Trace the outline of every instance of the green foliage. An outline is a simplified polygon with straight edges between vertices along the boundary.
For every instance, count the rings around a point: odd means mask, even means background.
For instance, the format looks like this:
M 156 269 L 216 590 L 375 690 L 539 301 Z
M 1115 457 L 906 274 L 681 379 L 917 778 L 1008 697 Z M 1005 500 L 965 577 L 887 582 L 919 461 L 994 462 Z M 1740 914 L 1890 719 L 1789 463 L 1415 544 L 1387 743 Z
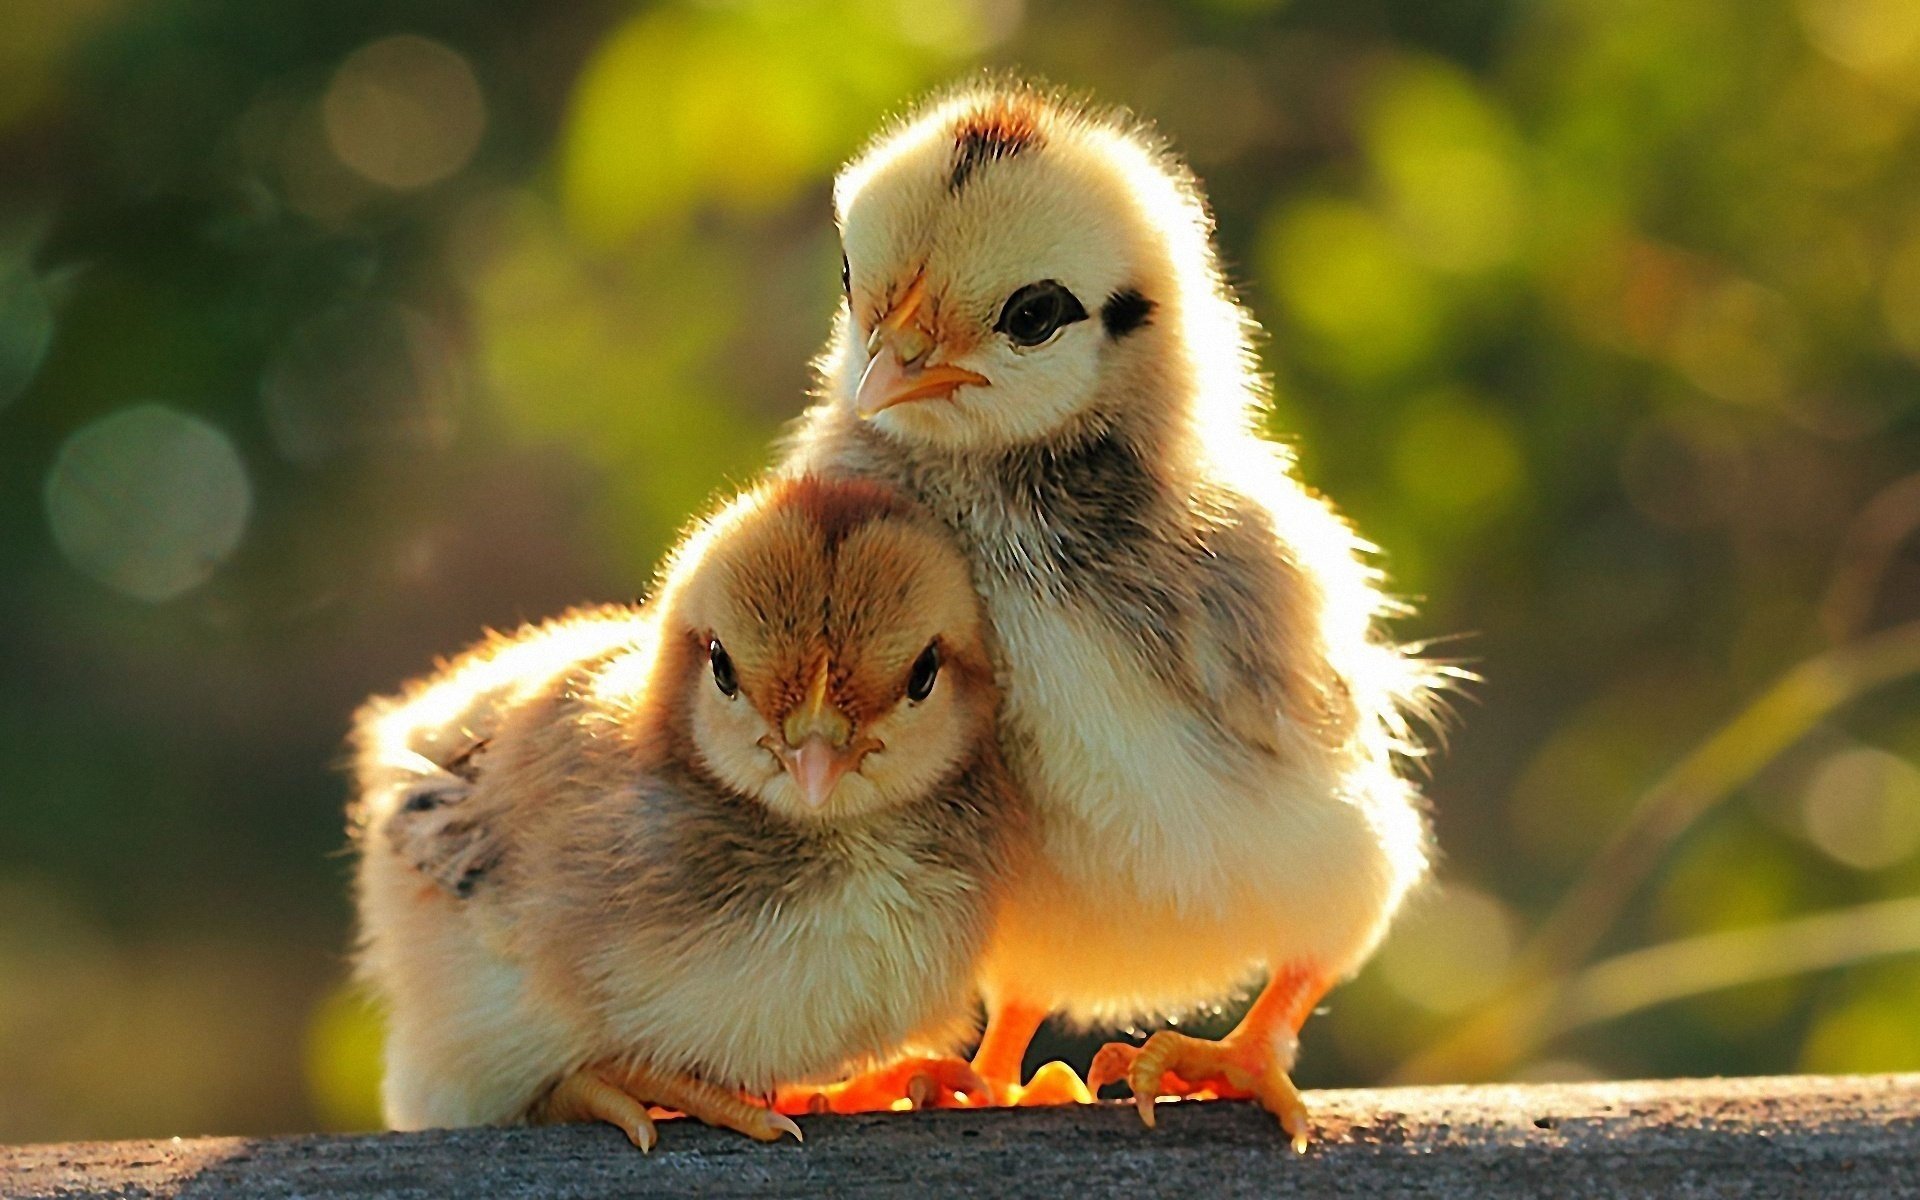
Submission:
M 1400 629 L 1480 672 L 1431 781 L 1446 889 L 1421 903 L 1381 960 L 1307 1030 L 1306 1083 L 1378 1079 L 1491 1000 L 1529 934 L 1655 779 L 1800 659 L 1920 615 L 1919 507 L 1896 486 L 1920 465 L 1920 32 L 1907 0 L 1574 0 L 1448 5 L 1402 0 L 1073 5 L 1011 0 L 599 3 L 15 0 L 0 25 L 0 763 L 0 1139 L 286 1129 L 372 1121 L 374 1016 L 340 988 L 347 933 L 337 748 L 350 708 L 478 634 L 584 600 L 637 595 L 684 518 L 757 469 L 802 397 L 839 290 L 827 191 L 833 168 L 912 95 L 981 66 L 1024 66 L 1157 118 L 1206 180 L 1242 291 L 1270 331 L 1276 434 L 1298 442 L 1305 471 L 1381 545 L 1387 574 L 1420 608 Z M 1920 693 L 1898 683 L 1791 731 L 1791 749 L 1704 812 L 1598 935 L 1599 953 L 1744 929 L 1920 891 Z M 1524 1048 L 1510 1074 L 1909 1069 L 1920 1057 L 1913 959 L 1895 956 L 1682 1000 Z

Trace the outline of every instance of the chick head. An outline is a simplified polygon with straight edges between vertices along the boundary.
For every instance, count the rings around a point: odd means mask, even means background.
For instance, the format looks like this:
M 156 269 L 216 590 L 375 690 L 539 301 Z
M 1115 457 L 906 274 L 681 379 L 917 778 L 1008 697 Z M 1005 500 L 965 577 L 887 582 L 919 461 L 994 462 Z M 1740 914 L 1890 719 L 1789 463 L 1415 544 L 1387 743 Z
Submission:
M 1223 290 L 1210 240 L 1210 220 L 1190 173 L 1147 131 L 1118 114 L 1096 112 L 1021 84 L 986 83 L 959 90 L 883 135 L 835 181 L 835 210 L 843 241 L 845 302 L 821 368 L 826 387 L 891 436 L 953 448 L 996 448 L 1044 440 L 1113 415 L 1103 407 L 1164 388 L 1217 362 L 1238 381 L 1247 360 L 1245 318 Z
M 917 798 L 965 763 L 992 732 L 997 699 L 982 616 L 965 561 L 945 529 L 878 484 L 805 478 L 772 482 L 733 503 L 687 543 L 670 570 L 664 618 L 681 679 L 670 700 L 683 706 L 694 756 L 719 782 L 795 820 L 842 820 Z

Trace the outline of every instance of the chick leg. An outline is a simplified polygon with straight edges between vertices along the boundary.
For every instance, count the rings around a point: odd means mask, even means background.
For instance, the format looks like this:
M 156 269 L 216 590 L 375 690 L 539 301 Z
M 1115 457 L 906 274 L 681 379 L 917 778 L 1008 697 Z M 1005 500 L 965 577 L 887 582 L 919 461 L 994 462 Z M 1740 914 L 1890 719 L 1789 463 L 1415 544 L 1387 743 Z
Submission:
M 1133 1091 L 1138 1111 L 1148 1128 L 1155 1124 L 1154 1104 L 1158 1094 L 1191 1092 L 1203 1087 L 1223 1097 L 1251 1097 L 1276 1116 L 1298 1152 L 1306 1151 L 1309 1113 L 1287 1073 L 1292 1064 L 1298 1031 L 1331 982 L 1307 964 L 1292 964 L 1276 972 L 1238 1026 L 1222 1040 L 1214 1043 L 1169 1030 L 1157 1032 L 1141 1047 L 1111 1042 L 1099 1051 L 1089 1069 L 1088 1082 L 1093 1089 L 1125 1077 Z
M 973 1059 L 973 1068 L 985 1082 L 996 1105 L 1034 1106 L 1092 1102 L 1092 1094 L 1068 1065 L 1057 1061 L 1043 1065 L 1028 1084 L 1022 1085 L 1022 1066 L 1026 1050 L 1048 1012 L 1036 1006 L 1012 1002 L 991 1006 L 985 1032 Z

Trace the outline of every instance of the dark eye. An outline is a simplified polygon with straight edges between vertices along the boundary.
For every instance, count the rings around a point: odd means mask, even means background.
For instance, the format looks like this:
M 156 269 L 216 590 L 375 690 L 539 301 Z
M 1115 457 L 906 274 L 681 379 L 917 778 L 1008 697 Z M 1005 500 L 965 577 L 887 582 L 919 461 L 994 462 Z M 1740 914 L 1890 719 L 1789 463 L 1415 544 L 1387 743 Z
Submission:
M 738 693 L 738 680 L 732 660 L 717 638 L 709 642 L 709 661 L 715 683 L 722 694 L 730 699 Z
M 932 693 L 940 668 L 940 661 L 937 643 L 930 643 L 913 663 L 907 685 L 907 696 L 910 701 L 917 702 L 925 700 Z
M 842 261 L 841 281 L 844 295 L 850 295 L 850 268 L 849 261 L 843 252 Z
M 994 328 L 1007 335 L 1015 345 L 1034 346 L 1047 340 L 1061 327 L 1085 319 L 1088 314 L 1073 294 L 1057 281 L 1047 280 L 1023 286 L 1008 299 Z

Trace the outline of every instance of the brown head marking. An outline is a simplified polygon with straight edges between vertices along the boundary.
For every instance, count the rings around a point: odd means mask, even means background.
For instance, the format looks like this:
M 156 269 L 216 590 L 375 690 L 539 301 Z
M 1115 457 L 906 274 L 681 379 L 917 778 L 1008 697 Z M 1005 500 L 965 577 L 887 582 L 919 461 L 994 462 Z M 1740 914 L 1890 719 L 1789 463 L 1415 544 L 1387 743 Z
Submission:
M 857 479 L 825 480 L 811 474 L 790 481 L 779 493 L 778 502 L 789 505 L 819 529 L 828 550 L 836 547 L 858 528 L 877 519 L 899 515 L 907 511 L 907 503 L 896 491 L 882 484 Z
M 957 194 L 981 165 L 1014 156 L 1041 143 L 1038 121 L 1039 107 L 1037 99 L 1024 93 L 991 97 L 963 115 L 954 127 L 954 159 L 948 182 L 948 191 Z

